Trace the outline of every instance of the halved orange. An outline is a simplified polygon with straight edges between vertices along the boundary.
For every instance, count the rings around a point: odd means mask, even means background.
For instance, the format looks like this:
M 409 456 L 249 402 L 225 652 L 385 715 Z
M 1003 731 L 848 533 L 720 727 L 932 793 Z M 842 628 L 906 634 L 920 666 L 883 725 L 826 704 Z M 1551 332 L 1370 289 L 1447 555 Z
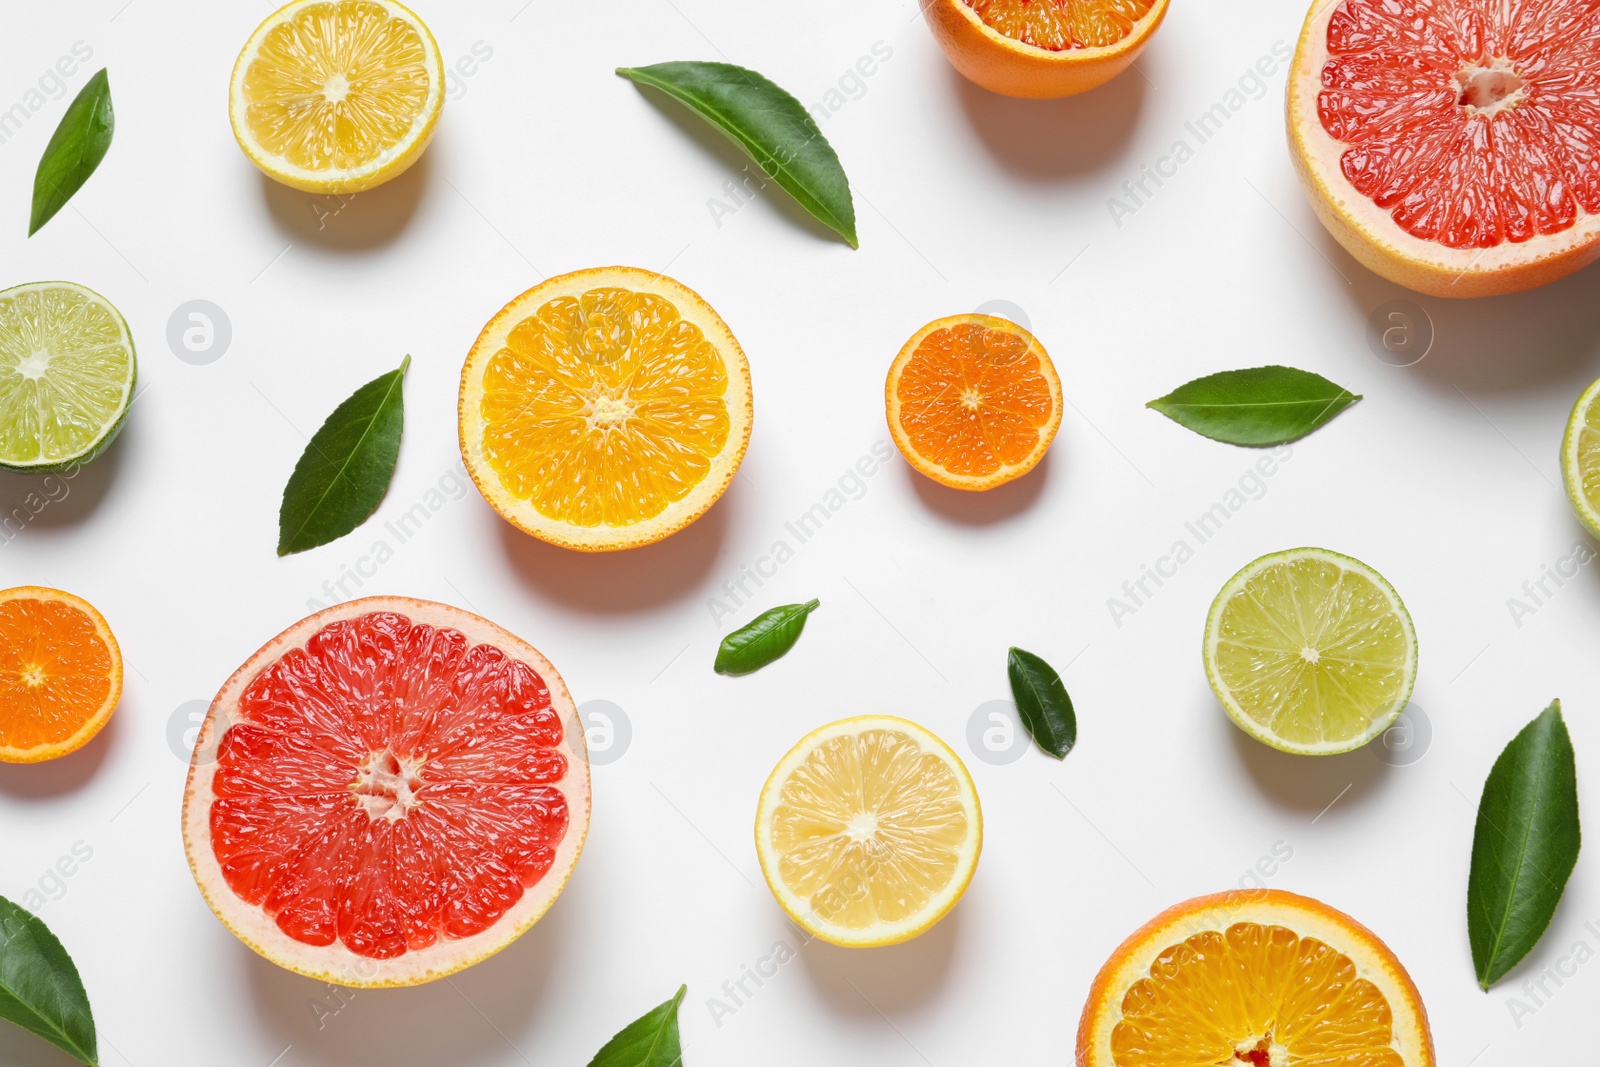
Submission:
M 1133 62 L 1163 20 L 1169 0 L 924 0 L 924 15 L 949 60 L 968 79 L 993 92 L 1015 97 L 1054 98 L 1083 92 L 1109 81 Z
M 660 540 L 702 516 L 725 491 L 743 458 L 751 430 L 752 400 L 748 363 L 734 336 L 717 313 L 693 291 L 670 277 L 637 268 L 607 266 L 552 278 L 511 301 L 483 330 L 463 368 L 458 417 L 463 462 L 486 500 L 506 519 L 527 533 L 558 545 L 586 552 L 632 548 Z
M 1104 966 L 1094 982 L 1080 1022 L 1076 1060 L 1078 1067 L 1192 1067 L 1197 1064 L 1239 1067 L 1434 1067 L 1436 1059 L 1426 1012 L 1417 988 L 1397 958 L 1376 935 L 1348 916 L 1313 899 L 1278 890 L 1242 890 L 1195 898 L 1167 910 L 1129 937 Z
M 1296 169 L 1319 219 L 1344 248 L 1366 267 L 1398 284 L 1436 296 L 1471 297 L 1528 289 L 1558 279 L 1600 258 L 1600 179 L 1596 176 L 1597 124 L 1592 72 L 1600 58 L 1600 12 L 1587 0 L 1455 0 L 1316 0 L 1304 24 L 1288 81 L 1287 129 Z
M 1046 453 L 1060 426 L 1063 403 L 1060 380 L 1046 351 L 1028 331 L 1006 319 L 980 314 L 964 314 L 939 319 L 922 328 L 904 345 L 890 369 L 886 386 L 887 417 L 892 437 L 907 460 L 919 472 L 949 487 L 965 490 L 988 490 L 1028 473 Z
M 122 692 L 123 670 L 121 651 L 105 619 L 91 604 L 69 593 L 44 587 L 20 587 L 0 591 L 0 762 L 33 763 L 61 757 L 82 747 L 101 730 L 117 706 Z

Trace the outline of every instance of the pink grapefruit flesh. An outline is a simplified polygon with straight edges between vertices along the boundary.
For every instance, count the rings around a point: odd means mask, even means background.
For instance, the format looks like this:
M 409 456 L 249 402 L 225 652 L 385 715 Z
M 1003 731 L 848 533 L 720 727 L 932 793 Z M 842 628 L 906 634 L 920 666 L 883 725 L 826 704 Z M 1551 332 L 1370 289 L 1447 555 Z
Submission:
M 251 948 L 290 970 L 347 986 L 411 985 L 447 976 L 502 949 L 541 917 L 564 887 L 581 850 L 590 814 L 589 768 L 574 705 L 558 673 L 536 649 L 496 625 L 460 609 L 408 598 L 376 597 L 334 607 L 303 620 L 261 649 L 228 681 L 211 706 L 198 738 L 184 801 L 184 841 L 197 882 L 217 916 Z
M 1316 0 L 1306 24 L 1290 78 L 1289 131 L 1300 173 L 1325 224 L 1356 258 L 1398 283 L 1439 295 L 1472 296 L 1530 288 L 1574 271 L 1600 255 L 1600 82 L 1593 73 L 1600 62 L 1600 8 L 1586 0 Z

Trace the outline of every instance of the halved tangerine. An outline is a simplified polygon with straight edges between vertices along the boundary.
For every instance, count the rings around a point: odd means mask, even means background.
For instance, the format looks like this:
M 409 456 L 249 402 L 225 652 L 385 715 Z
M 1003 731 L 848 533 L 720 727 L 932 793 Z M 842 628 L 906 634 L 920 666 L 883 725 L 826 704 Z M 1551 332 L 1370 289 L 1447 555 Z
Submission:
M 1525 290 L 1560 278 L 1600 257 L 1600 105 L 1591 74 L 1600 60 L 1600 9 L 1586 0 L 1463 0 L 1443 5 L 1430 0 L 1317 0 L 1306 19 L 1289 79 L 1288 130 L 1296 168 L 1322 223 L 1356 260 L 1394 282 L 1433 295 L 1466 297 Z
M 563 889 L 579 857 L 590 819 L 590 783 L 585 742 L 569 692 L 551 664 L 532 646 L 494 624 L 455 607 L 402 597 L 373 597 L 330 608 L 301 621 L 268 643 L 226 682 L 202 724 L 185 791 L 183 829 L 188 860 L 206 901 L 226 926 L 252 949 L 285 968 L 332 983 L 368 987 L 412 985 L 444 977 L 498 952 L 541 918 Z
M 891 367 L 886 385 L 887 420 L 898 448 L 917 471 L 943 484 L 961 490 L 988 490 L 1028 473 L 1046 453 L 1060 426 L 1063 402 L 1059 377 L 1045 349 L 1027 330 L 1005 319 L 978 313 L 941 318 L 920 329 L 903 347 Z
M 1197 898 L 1169 908 L 1122 943 L 1095 979 L 1079 1025 L 1077 1067 L 1296 1067 L 1435 1067 L 1435 1051 L 1419 991 L 1397 958 L 1375 934 L 1348 916 L 1313 899 L 1278 890 L 1244 890 Z
M 954 67 L 970 80 L 991 91 L 1015 97 L 1052 98 L 1080 93 L 1101 85 L 1126 69 L 1138 56 L 1164 18 L 1169 0 L 924 0 L 924 13 L 936 38 Z
M 21 587 L 0 591 L 0 762 L 33 763 L 64 756 L 83 746 L 103 728 L 121 699 L 124 666 L 119 647 L 104 617 L 85 600 L 64 591 L 41 587 Z

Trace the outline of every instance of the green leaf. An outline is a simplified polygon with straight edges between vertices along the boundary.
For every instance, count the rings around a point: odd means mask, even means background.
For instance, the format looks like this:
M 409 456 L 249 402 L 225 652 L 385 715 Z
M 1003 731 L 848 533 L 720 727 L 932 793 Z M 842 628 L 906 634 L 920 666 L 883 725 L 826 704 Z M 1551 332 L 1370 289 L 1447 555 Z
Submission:
M 715 672 L 732 675 L 741 675 L 760 669 L 786 654 L 796 643 L 804 628 L 807 616 L 820 605 L 820 600 L 813 599 L 807 603 L 783 605 L 764 612 L 750 623 L 727 636 L 721 643 L 714 665 Z
M 280 511 L 279 557 L 324 545 L 355 530 L 376 510 L 389 485 L 397 461 L 404 420 L 402 382 L 411 358 L 408 354 L 398 369 L 367 383 L 336 408 L 308 443 L 286 486 Z
M 1281 365 L 1221 372 L 1196 379 L 1147 405 L 1198 434 L 1231 444 L 1260 447 L 1286 443 L 1311 433 L 1362 397 L 1314 373 Z
M 628 1025 L 608 1042 L 589 1063 L 588 1067 L 681 1067 L 682 1061 L 677 1019 L 679 1007 L 687 992 L 684 984 L 673 997 Z
M 1486 991 L 1532 950 L 1547 930 L 1577 860 L 1581 839 L 1574 749 L 1557 700 L 1510 742 L 1495 762 L 1484 787 L 1475 828 L 1468 889 L 1468 929 L 1479 986 Z
M 34 185 L 29 236 L 34 234 L 59 212 L 95 171 L 105 156 L 112 141 L 115 123 L 107 70 L 103 69 L 92 77 L 72 102 L 50 140 L 38 166 Z
M 36 916 L 5 898 L 0 896 L 0 1016 L 46 1040 L 89 1067 L 97 1067 L 97 1040 L 89 1002 L 76 966 L 54 934 Z
M 1008 674 L 1014 701 L 1024 725 L 1033 739 L 1046 751 L 1058 759 L 1063 759 L 1076 743 L 1077 727 L 1073 705 L 1060 677 L 1051 666 L 1035 654 L 1013 647 L 1008 654 Z
M 639 68 L 618 68 L 616 72 L 642 85 L 652 86 L 679 100 L 740 144 L 766 173 L 822 223 L 842 235 L 852 248 L 858 247 L 854 209 L 848 180 L 836 154 L 805 107 L 793 96 L 757 72 L 722 62 L 666 62 Z

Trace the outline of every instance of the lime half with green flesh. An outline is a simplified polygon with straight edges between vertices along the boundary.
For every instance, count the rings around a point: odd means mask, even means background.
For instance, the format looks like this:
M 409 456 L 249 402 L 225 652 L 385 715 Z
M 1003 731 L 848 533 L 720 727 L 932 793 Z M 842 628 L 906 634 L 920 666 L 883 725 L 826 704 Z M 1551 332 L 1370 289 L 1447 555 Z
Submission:
M 135 348 L 125 320 L 113 305 L 90 289 L 68 282 L 39 282 L 0 291 L 0 469 L 20 473 L 55 473 L 85 464 L 106 448 L 118 433 L 132 403 L 136 378 Z
M 1577 515 L 1593 536 L 1600 539 L 1600 406 L 1595 403 L 1600 397 L 1600 379 L 1586 389 L 1576 403 L 1568 422 L 1562 446 L 1562 470 L 1568 494 Z
M 1296 754 L 1327 755 L 1354 750 L 1382 734 L 1407 705 L 1417 673 L 1418 651 L 1414 627 L 1400 596 L 1382 576 L 1361 561 L 1319 548 L 1298 548 L 1268 555 L 1254 561 L 1229 580 L 1212 605 L 1205 632 L 1204 657 L 1209 682 L 1230 718 L 1242 729 L 1265 744 Z

